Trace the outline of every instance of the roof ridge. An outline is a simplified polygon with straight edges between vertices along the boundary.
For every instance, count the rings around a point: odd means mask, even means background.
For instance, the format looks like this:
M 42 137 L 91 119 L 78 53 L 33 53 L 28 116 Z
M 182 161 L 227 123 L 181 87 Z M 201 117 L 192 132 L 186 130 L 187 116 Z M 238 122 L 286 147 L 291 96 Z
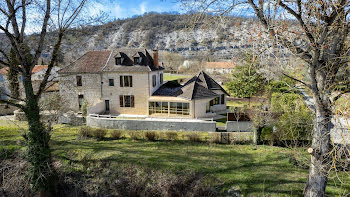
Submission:
M 106 62 L 104 66 L 102 67 L 101 72 L 103 72 L 103 71 L 108 64 L 113 53 L 113 49 L 112 51 L 111 49 L 109 57 Z

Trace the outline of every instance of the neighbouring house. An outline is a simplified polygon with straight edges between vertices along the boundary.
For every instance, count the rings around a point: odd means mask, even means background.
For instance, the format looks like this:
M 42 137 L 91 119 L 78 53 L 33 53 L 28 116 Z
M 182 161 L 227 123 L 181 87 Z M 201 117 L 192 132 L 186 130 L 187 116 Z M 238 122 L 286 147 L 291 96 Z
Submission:
M 221 74 L 225 74 L 229 73 L 229 74 L 233 73 L 236 65 L 231 61 L 232 62 L 206 62 L 205 66 L 206 72 L 207 72 L 211 74 L 215 74 L 219 73 Z
M 199 118 L 214 116 L 218 112 L 222 112 L 226 110 L 226 97 L 228 93 L 206 73 L 201 72 L 183 84 L 180 84 L 174 81 L 163 83 L 163 73 L 164 67 L 159 65 L 158 60 L 158 52 L 154 50 L 152 56 L 146 49 L 122 49 L 113 51 L 90 51 L 68 66 L 59 71 L 59 84 L 60 94 L 63 99 L 64 104 L 71 110 L 80 112 L 84 102 L 88 104 L 87 113 L 103 114 L 164 117 Z
M 9 82 L 7 74 L 8 74 L 8 67 L 3 67 L 5 68 L 0 69 L 0 93 L 1 99 L 10 99 L 9 95 L 11 95 L 11 92 L 9 86 Z M 32 79 L 33 89 L 36 91 L 39 87 L 40 83 L 43 79 L 46 71 L 48 67 L 47 65 L 37 65 L 33 68 L 32 73 Z M 45 92 L 58 92 L 58 80 L 57 75 L 58 77 L 57 71 L 61 69 L 58 67 L 53 67 L 50 74 Z M 24 96 L 24 91 L 22 81 L 22 77 L 20 74 L 18 77 L 19 87 L 19 91 L 22 99 Z

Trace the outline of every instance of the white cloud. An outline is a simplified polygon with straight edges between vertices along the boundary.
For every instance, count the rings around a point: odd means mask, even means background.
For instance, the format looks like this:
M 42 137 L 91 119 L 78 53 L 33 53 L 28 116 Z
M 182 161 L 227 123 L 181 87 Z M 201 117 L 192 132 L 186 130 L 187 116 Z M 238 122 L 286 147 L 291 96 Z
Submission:
M 147 12 L 147 7 L 146 2 L 142 2 L 140 5 L 140 14 L 145 14 L 143 13 Z

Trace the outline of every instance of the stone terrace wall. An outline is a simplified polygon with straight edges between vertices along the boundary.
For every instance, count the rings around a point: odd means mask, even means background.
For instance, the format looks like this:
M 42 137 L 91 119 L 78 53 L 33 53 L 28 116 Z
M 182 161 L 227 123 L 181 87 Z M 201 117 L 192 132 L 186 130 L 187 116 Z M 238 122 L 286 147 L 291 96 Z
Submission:
M 227 121 L 226 124 L 226 128 L 227 132 L 249 132 L 253 131 L 253 123 L 250 121 Z
M 6 115 L 10 115 L 14 114 L 14 112 L 17 108 L 14 107 L 6 104 L 0 104 L 0 116 Z
M 216 122 L 211 122 L 185 121 L 185 122 L 166 120 L 168 121 L 146 120 L 124 119 L 109 118 L 105 118 L 88 116 L 87 119 L 87 126 L 97 127 L 111 129 L 134 130 L 162 130 L 185 131 L 207 131 L 212 132 L 216 131 Z

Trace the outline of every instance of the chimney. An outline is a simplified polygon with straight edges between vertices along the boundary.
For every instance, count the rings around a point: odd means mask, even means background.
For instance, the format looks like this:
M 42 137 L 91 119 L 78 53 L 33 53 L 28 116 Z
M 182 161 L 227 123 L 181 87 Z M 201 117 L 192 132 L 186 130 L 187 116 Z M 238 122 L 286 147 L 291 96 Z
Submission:
M 157 69 L 159 67 L 158 56 L 158 50 L 153 50 L 153 59 L 154 65 Z

